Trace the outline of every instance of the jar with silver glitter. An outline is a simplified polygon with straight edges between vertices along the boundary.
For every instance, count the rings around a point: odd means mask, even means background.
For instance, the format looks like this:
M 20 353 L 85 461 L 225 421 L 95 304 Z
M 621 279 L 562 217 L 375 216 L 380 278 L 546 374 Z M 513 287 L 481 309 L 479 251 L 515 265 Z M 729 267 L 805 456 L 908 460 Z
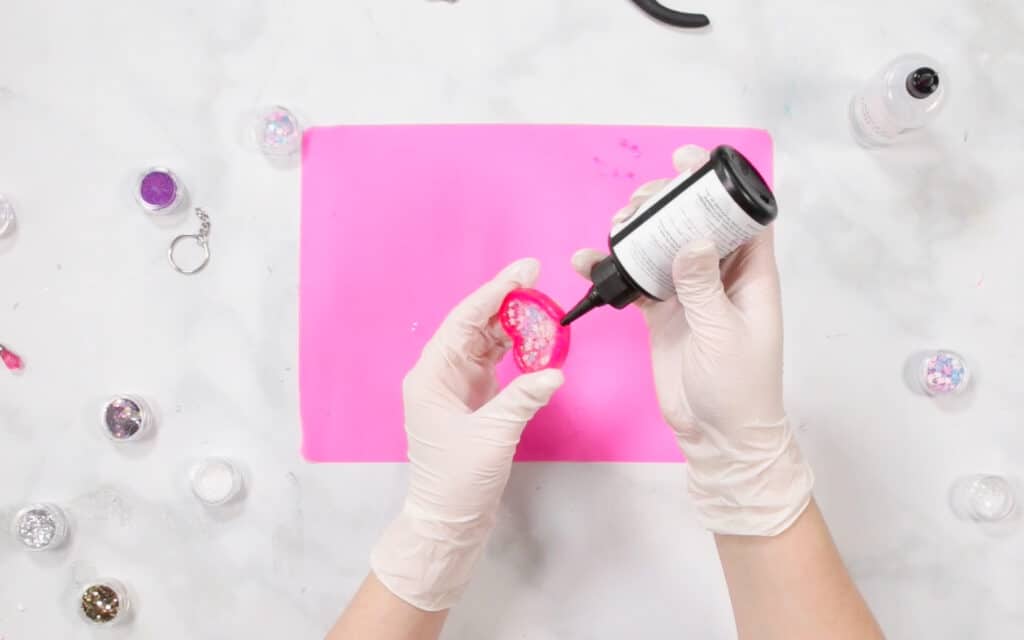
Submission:
M 112 626 L 126 621 L 129 616 L 131 605 L 126 587 L 119 580 L 104 578 L 89 583 L 81 592 L 77 604 L 78 612 L 81 618 L 88 623 L 99 626 Z
M 152 412 L 146 402 L 137 396 L 127 395 L 118 395 L 107 402 L 102 411 L 101 421 L 105 435 L 112 440 L 119 442 L 124 442 L 138 440 L 144 437 L 148 431 L 152 429 L 155 421 Z
M 11 529 L 14 536 L 25 548 L 31 551 L 46 551 L 56 549 L 62 545 L 68 536 L 69 528 L 68 520 L 62 509 L 55 505 L 46 503 L 39 503 L 30 505 L 19 511 L 13 519 Z

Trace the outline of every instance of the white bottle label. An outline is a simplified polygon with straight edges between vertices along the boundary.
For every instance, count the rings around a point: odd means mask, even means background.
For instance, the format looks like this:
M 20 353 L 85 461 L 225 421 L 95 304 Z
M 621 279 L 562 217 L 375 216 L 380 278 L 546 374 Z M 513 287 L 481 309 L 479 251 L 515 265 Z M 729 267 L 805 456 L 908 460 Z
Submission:
M 851 105 L 851 114 L 854 124 L 865 139 L 876 144 L 889 144 L 900 134 L 902 130 L 889 113 L 885 105 L 883 96 L 879 92 L 865 91 L 854 96 Z
M 714 170 L 710 170 L 698 180 L 655 213 L 651 217 L 612 247 L 617 260 L 629 276 L 650 295 L 663 300 L 672 297 L 675 291 L 672 275 L 672 264 L 680 248 L 703 237 L 714 242 L 720 257 L 724 257 L 763 230 L 764 226 L 757 222 L 736 203 L 719 180 Z M 681 175 L 644 204 L 631 219 L 616 226 L 611 233 L 612 237 L 688 178 Z

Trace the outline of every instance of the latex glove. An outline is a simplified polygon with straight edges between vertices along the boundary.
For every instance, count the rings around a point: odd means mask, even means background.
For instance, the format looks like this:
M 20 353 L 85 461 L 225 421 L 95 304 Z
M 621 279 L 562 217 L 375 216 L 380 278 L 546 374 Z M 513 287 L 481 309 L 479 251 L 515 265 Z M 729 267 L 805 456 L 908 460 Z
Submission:
M 498 507 L 524 426 L 565 381 L 560 370 L 547 370 L 520 376 L 500 390 L 494 369 L 512 344 L 495 317 L 505 296 L 515 288 L 532 286 L 539 273 L 539 262 L 527 258 L 509 266 L 452 310 L 402 383 L 411 477 L 408 495 L 400 515 L 387 529 L 372 552 L 371 565 L 378 579 L 399 598 L 423 610 L 434 611 L 450 608 L 463 593 L 495 522 Z
M 802 456 L 784 411 L 782 395 L 782 319 L 779 281 L 774 252 L 773 233 L 770 228 L 721 262 L 713 243 L 704 239 L 682 249 L 672 264 L 677 299 L 663 301 L 643 300 L 639 303 L 649 328 L 657 398 L 666 421 L 670 424 L 687 459 L 688 487 L 704 527 L 721 534 L 776 535 L 790 526 L 809 504 L 814 476 Z M 690 145 L 677 150 L 673 159 L 679 173 L 691 173 L 708 161 L 708 151 Z M 627 207 L 614 216 L 613 224 L 627 220 L 645 200 L 658 193 L 668 180 L 642 185 Z M 607 254 L 584 249 L 573 256 L 574 269 L 587 278 L 593 265 Z

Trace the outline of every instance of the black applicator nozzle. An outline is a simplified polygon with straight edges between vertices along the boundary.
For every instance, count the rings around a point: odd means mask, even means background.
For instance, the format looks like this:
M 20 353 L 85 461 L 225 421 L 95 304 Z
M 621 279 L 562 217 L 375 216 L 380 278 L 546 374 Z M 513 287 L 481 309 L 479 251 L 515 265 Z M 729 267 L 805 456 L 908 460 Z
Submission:
M 640 296 L 640 289 L 631 285 L 619 270 L 618 264 L 613 256 L 608 256 L 597 263 L 591 268 L 590 277 L 593 285 L 584 297 L 560 321 L 561 326 L 567 326 L 583 315 L 596 308 L 607 304 L 619 309 L 624 308 Z
M 580 317 L 592 310 L 605 304 L 603 300 L 595 287 L 591 287 L 586 296 L 579 301 L 574 307 L 567 312 L 560 322 L 561 326 L 567 326 Z

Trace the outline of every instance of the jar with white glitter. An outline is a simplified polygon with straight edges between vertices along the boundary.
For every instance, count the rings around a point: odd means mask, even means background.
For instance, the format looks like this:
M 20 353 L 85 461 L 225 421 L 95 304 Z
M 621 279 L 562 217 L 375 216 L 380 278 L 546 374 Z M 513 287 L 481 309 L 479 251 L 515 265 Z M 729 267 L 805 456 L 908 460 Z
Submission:
M 212 457 L 197 462 L 192 468 L 190 475 L 191 488 L 194 495 L 204 505 L 213 507 L 224 505 L 234 500 L 241 494 L 244 484 L 243 475 L 235 464 L 224 458 Z

